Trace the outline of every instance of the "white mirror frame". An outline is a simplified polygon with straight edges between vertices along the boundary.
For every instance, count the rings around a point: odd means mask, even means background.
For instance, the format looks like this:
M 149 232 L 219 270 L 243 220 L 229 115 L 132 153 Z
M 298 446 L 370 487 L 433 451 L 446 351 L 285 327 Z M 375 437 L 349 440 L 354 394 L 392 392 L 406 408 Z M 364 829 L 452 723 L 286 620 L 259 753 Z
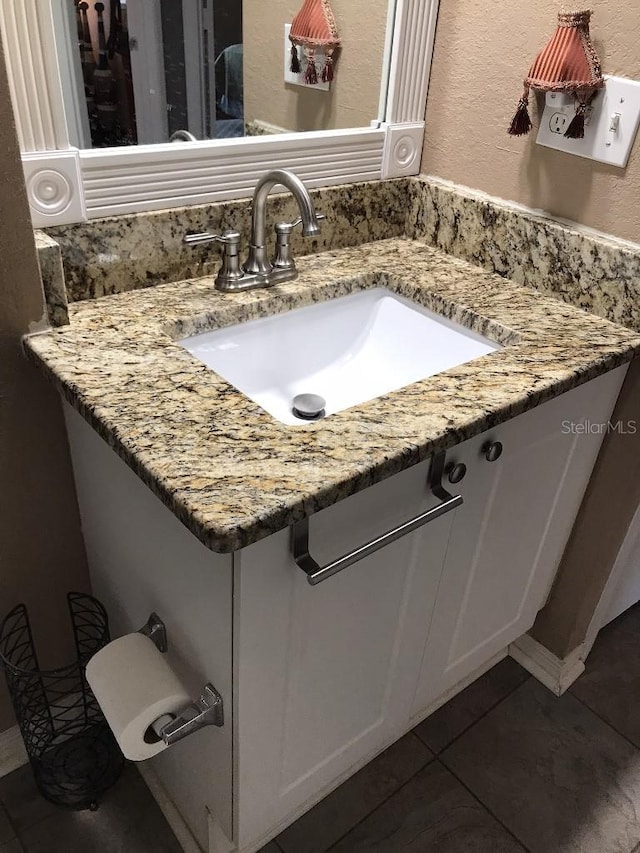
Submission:
M 391 15 L 392 25 L 388 55 L 388 88 L 382 95 L 384 120 L 372 122 L 372 127 L 346 130 L 319 131 L 180 144 L 163 144 L 104 149 L 81 150 L 71 145 L 64 101 L 65 70 L 56 53 L 56 23 L 52 0 L 0 0 L 0 23 L 34 227 L 75 223 L 106 216 L 250 197 L 257 180 L 269 168 L 291 168 L 311 187 L 406 176 L 419 173 L 424 133 L 424 117 L 439 0 L 397 0 Z

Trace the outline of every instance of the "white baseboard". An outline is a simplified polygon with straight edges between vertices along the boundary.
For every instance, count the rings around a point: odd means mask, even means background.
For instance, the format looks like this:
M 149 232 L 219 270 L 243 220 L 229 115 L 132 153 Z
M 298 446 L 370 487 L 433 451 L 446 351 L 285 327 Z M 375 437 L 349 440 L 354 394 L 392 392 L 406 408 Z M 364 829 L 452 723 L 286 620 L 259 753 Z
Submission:
M 28 758 L 20 732 L 18 725 L 0 733 L 0 778 L 7 775 L 22 766 L 28 763 Z
M 539 681 L 556 695 L 561 696 L 577 679 L 585 670 L 585 650 L 582 645 L 575 649 L 565 659 L 560 659 L 528 634 L 525 634 L 509 646 L 509 655 Z
M 150 766 L 149 762 L 140 762 L 135 765 L 173 832 L 184 853 L 203 853 L 186 823 L 166 791 L 154 769 Z

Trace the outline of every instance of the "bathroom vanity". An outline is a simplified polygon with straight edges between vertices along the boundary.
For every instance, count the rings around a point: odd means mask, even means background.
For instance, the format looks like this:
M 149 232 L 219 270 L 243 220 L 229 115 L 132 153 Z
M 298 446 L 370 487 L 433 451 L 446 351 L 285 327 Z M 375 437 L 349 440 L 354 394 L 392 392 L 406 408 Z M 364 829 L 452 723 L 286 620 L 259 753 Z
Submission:
M 65 410 L 94 592 L 110 612 L 113 636 L 139 629 L 153 609 L 166 624 L 171 665 L 194 695 L 210 681 L 224 698 L 225 725 L 201 730 L 150 760 L 146 775 L 160 800 L 170 799 L 202 851 L 251 853 L 509 651 L 508 646 L 530 628 L 548 593 L 602 441 L 602 429 L 613 409 L 629 361 L 640 352 L 640 336 L 413 241 L 393 240 L 301 259 L 298 281 L 245 294 L 217 294 L 211 278 L 162 286 L 73 305 L 71 326 L 26 339 L 27 354 L 48 373 L 67 401 Z M 380 286 L 495 343 L 486 354 L 307 424 L 283 423 L 180 346 L 178 340 Z

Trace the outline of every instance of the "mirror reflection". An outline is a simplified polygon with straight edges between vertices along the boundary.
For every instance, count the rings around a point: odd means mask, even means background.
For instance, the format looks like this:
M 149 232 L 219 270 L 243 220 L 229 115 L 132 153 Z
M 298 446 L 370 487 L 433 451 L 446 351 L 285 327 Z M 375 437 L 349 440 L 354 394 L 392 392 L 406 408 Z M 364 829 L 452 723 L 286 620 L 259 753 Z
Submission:
M 290 37 L 304 30 L 310 0 L 104 0 L 60 0 L 68 17 L 67 65 L 71 68 L 82 127 L 76 129 L 82 148 L 106 147 L 240 137 L 253 135 L 368 126 L 378 116 L 389 0 L 331 0 L 329 6 L 319 0 L 317 6 L 330 9 L 328 45 L 299 43 L 294 51 Z M 338 35 L 340 47 L 334 47 Z

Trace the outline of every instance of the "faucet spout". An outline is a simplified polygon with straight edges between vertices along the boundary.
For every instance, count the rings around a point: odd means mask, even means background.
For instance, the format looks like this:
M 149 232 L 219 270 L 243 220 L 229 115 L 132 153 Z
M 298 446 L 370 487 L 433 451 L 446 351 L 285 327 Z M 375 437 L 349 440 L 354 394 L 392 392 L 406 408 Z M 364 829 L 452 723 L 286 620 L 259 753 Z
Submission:
M 253 198 L 251 240 L 248 259 L 243 268 L 247 274 L 268 275 L 272 270 L 272 266 L 267 257 L 266 232 L 266 205 L 268 197 L 276 185 L 282 185 L 292 193 L 298 205 L 302 222 L 302 232 L 305 237 L 314 236 L 320 233 L 320 228 L 314 205 L 308 190 L 302 181 L 291 170 L 271 170 L 263 176 L 256 186 Z

